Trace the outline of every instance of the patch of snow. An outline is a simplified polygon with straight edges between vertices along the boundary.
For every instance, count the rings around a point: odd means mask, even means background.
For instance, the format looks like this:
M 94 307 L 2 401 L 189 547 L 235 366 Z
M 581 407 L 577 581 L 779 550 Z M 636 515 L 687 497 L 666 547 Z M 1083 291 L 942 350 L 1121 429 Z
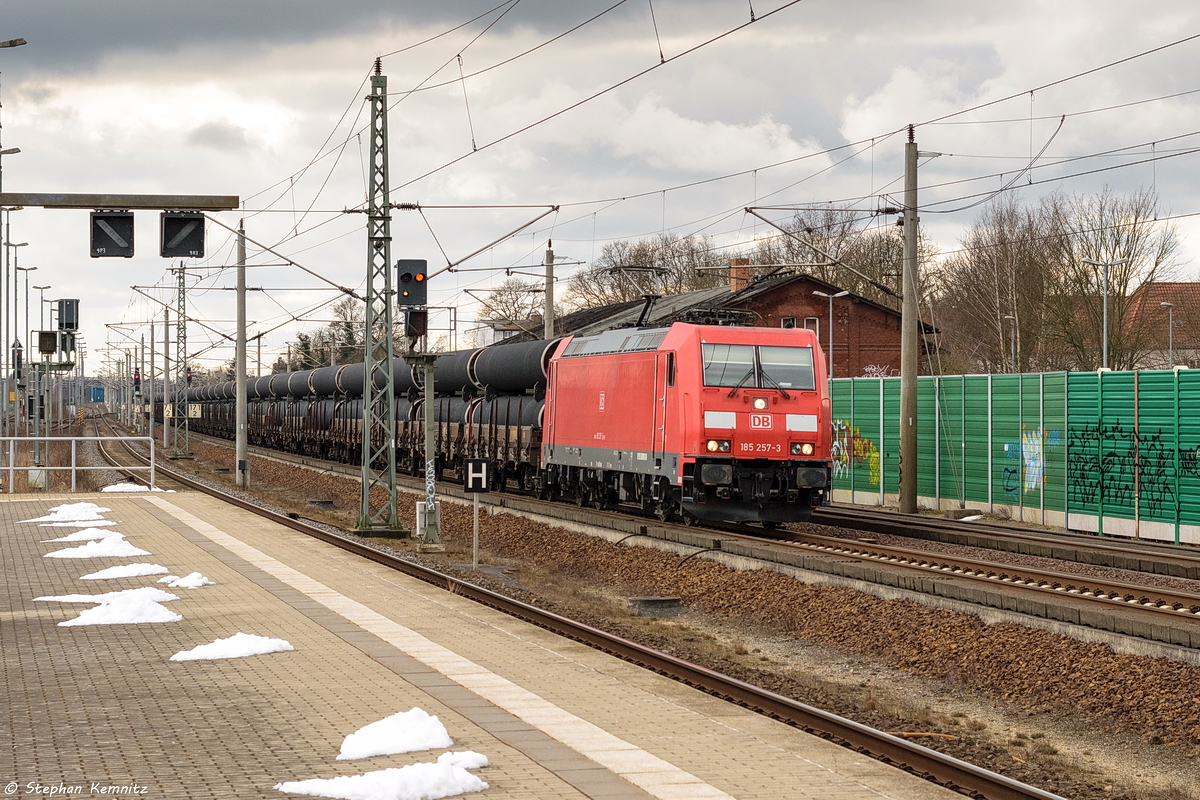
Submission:
M 187 577 L 177 578 L 167 584 L 171 588 L 195 589 L 207 585 L 212 585 L 216 583 L 203 575 L 199 572 L 192 572 Z M 160 582 L 166 582 L 165 579 L 160 579 Z
M 122 538 L 109 538 L 96 541 L 91 541 L 81 546 L 47 553 L 44 557 L 63 558 L 123 557 L 127 557 L 151 555 L 149 552 L 133 546 Z
M 161 565 L 145 563 L 134 563 L 125 565 L 114 566 L 87 575 L 81 576 L 80 580 L 99 580 L 129 577 L 137 577 L 167 573 L 167 568 Z
M 972 515 L 961 518 L 960 521 L 975 521 L 983 518 L 984 515 L 980 514 L 978 515 Z
M 103 519 L 96 519 L 94 520 L 81 520 L 58 522 L 41 523 L 38 527 L 76 527 L 80 528 L 112 526 L 118 524 L 117 522 Z
M 403 767 L 369 772 L 361 775 L 279 783 L 273 788 L 286 793 L 351 800 L 431 800 L 487 790 L 488 784 L 466 770 L 460 763 L 469 763 L 484 766 L 488 762 L 485 756 L 468 751 L 463 753 L 446 753 L 435 763 L 419 763 Z
M 75 594 L 56 596 L 45 596 L 33 598 L 37 601 L 49 601 L 71 603 L 95 603 L 100 604 L 114 602 L 123 602 L 135 599 L 143 599 L 152 602 L 165 602 L 179 600 L 178 596 L 154 587 L 142 587 L 138 588 L 92 595 L 82 594 Z
M 198 646 L 190 650 L 177 653 L 170 658 L 171 661 L 209 660 L 234 658 L 294 650 L 293 646 L 285 640 L 252 635 L 239 632 L 233 636 L 225 639 L 218 639 L 208 644 Z
M 23 522 L 58 522 L 89 521 L 102 519 L 102 513 L 112 510 L 89 502 L 71 504 L 64 504 L 48 509 L 51 513 L 46 516 L 22 521 Z
M 163 492 L 166 490 L 156 487 L 153 489 L 147 486 L 131 483 L 118 483 L 102 488 L 101 491 L 106 493 L 123 492 Z
M 59 538 L 48 540 L 41 540 L 42 543 L 81 541 L 112 538 L 124 538 L 125 535 L 113 530 L 99 529 L 83 529 Z
M 180 621 L 184 617 L 171 611 L 157 602 L 147 599 L 143 596 L 133 595 L 132 596 L 103 603 L 84 611 L 76 618 L 58 623 L 61 626 L 72 626 L 151 623 Z
M 165 583 L 169 584 L 176 580 L 180 580 L 180 576 L 169 574 L 161 578 L 156 582 L 161 583 Z
M 436 716 L 431 716 L 422 709 L 415 707 L 409 711 L 397 713 L 367 725 L 346 736 L 336 760 L 349 760 L 439 748 L 450 747 L 453 743 L 444 726 Z

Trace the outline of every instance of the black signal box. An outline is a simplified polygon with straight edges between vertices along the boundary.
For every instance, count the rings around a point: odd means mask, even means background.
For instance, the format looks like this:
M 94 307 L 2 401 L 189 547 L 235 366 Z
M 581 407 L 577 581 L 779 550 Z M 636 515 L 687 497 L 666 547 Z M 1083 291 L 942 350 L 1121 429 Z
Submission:
M 129 258 L 134 255 L 134 214 L 128 211 L 95 211 L 91 213 L 90 227 L 91 257 L 122 257 Z
M 45 355 L 52 355 L 57 353 L 59 349 L 58 331 L 38 331 L 38 353 Z
M 423 306 L 427 304 L 427 261 L 423 259 L 402 259 L 397 261 L 396 268 L 397 272 L 396 285 L 397 303 L 401 306 Z
M 194 212 L 162 212 L 160 218 L 160 251 L 163 258 L 200 258 L 204 257 L 205 239 L 205 214 Z
M 63 298 L 58 300 L 58 326 L 60 330 L 67 331 L 74 331 L 78 329 L 78 314 L 79 300 Z

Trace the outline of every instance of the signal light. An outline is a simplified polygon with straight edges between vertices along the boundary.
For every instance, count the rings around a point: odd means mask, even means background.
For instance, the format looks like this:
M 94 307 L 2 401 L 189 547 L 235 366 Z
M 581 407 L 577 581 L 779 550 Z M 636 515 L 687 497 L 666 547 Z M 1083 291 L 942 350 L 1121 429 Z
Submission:
M 135 389 L 140 389 L 141 385 L 141 379 L 140 370 L 135 370 L 133 374 L 133 381 Z
M 397 278 L 396 286 L 397 296 L 397 303 L 401 306 L 423 306 L 427 304 L 427 261 L 423 259 L 401 259 L 396 262 Z
M 191 387 L 193 380 L 193 373 L 190 369 L 186 373 L 186 382 L 187 386 Z

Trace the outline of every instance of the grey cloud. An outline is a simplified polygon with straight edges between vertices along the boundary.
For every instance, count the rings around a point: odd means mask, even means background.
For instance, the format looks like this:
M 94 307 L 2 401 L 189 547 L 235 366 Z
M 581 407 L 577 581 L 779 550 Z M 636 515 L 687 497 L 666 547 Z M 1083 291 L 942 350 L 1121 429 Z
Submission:
M 5 51 L 0 59 L 0 69 L 76 72 L 99 64 L 111 52 L 169 53 L 207 43 L 217 50 L 255 48 L 261 44 L 300 43 L 389 25 L 433 25 L 451 28 L 500 4 L 502 0 L 363 0 L 336 3 L 325 0 L 205 0 L 186 4 L 153 0 L 44 0 L 5 4 L 4 37 L 24 37 L 29 45 Z M 494 30 L 502 31 L 520 27 L 557 32 L 594 14 L 600 8 L 585 0 L 528 0 L 517 4 Z M 496 15 L 476 23 L 472 30 L 478 30 Z
M 244 128 L 227 122 L 218 122 L 214 121 L 202 124 L 191 131 L 185 138 L 186 144 L 204 147 L 224 152 L 242 152 L 250 149 L 251 145 Z

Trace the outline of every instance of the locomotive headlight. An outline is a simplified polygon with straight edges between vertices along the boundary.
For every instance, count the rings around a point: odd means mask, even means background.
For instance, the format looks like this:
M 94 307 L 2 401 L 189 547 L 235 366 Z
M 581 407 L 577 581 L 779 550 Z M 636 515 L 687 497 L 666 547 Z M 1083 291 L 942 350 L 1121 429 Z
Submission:
M 728 453 L 731 449 L 731 444 L 729 440 L 721 440 L 711 439 L 706 441 L 706 450 L 711 453 L 721 452 L 722 453 Z
M 756 410 L 766 410 L 769 405 L 769 399 L 765 397 L 755 397 L 752 401 L 752 407 Z
M 811 456 L 814 451 L 814 447 L 812 443 L 805 443 L 793 442 L 790 447 L 791 453 L 794 455 L 800 455 Z

